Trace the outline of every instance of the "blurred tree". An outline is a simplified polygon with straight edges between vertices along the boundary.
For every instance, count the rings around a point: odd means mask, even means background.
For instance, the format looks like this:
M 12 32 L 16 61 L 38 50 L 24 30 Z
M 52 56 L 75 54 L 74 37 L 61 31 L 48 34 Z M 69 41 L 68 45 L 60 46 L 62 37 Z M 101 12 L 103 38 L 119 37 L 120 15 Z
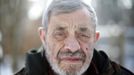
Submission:
M 103 25 L 107 25 L 108 24 L 113 23 L 121 25 L 126 25 L 124 26 L 129 25 L 134 26 L 134 20 L 133 22 L 134 16 L 134 0 L 96 0 L 97 4 L 97 10 L 96 8 L 99 21 L 99 24 Z
M 20 23 L 24 16 L 26 12 L 25 11 L 24 5 L 25 1 L 26 0 L 0 0 L 0 29 L 3 35 L 2 45 L 3 47 L 4 53 L 8 54 L 11 53 L 13 57 L 13 66 L 14 70 L 18 67 L 16 66 L 17 58 L 19 51 L 17 47 L 18 47 L 18 44 L 16 40 L 17 40 L 18 33 L 17 29 L 20 25 Z
M 110 22 L 116 23 L 115 22 L 117 23 L 121 20 L 122 16 L 122 11 L 121 13 L 120 9 L 117 4 L 117 0 L 96 0 L 97 2 L 97 6 L 98 4 L 97 9 L 97 13 L 99 20 L 99 24 L 104 25 L 108 24 Z
M 131 12 L 130 11 L 130 16 L 131 26 L 134 26 L 134 0 L 132 0 L 132 4 L 133 4 Z

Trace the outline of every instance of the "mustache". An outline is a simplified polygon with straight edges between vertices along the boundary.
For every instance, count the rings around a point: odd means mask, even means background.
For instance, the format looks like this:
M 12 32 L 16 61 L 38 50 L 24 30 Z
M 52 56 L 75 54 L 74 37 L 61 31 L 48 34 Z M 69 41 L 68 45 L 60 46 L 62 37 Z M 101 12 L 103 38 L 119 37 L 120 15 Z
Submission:
M 77 50 L 74 52 L 73 52 L 69 50 L 60 50 L 58 54 L 58 58 L 67 57 L 77 57 L 83 59 L 86 57 L 85 52 L 84 54 L 83 50 Z

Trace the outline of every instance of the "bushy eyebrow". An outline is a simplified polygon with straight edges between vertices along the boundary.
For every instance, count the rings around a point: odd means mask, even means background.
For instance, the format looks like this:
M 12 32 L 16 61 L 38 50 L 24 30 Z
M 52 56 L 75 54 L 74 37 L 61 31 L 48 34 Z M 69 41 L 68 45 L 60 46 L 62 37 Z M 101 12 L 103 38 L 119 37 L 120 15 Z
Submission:
M 85 32 L 89 29 L 85 27 L 81 27 L 80 26 L 79 31 L 84 32 Z
M 57 30 L 63 31 L 67 28 L 66 27 L 58 26 L 54 29 Z

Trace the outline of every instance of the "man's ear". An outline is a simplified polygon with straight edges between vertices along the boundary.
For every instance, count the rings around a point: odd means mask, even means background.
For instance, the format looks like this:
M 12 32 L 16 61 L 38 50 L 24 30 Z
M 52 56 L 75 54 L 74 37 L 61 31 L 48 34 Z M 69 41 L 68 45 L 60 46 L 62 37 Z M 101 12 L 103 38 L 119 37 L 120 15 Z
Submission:
M 98 31 L 96 31 L 95 36 L 95 42 L 99 40 L 100 36 L 100 32 Z
M 45 44 L 45 41 L 46 37 L 45 39 L 46 33 L 46 32 L 44 28 L 43 27 L 39 27 L 38 30 L 39 36 L 43 44 Z

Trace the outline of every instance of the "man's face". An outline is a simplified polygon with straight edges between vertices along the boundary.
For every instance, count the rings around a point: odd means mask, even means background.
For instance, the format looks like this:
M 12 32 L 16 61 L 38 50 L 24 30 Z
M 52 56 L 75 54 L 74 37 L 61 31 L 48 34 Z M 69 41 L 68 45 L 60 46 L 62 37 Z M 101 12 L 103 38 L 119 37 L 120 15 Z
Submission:
M 59 72 L 60 71 L 68 75 L 74 75 L 83 72 L 87 69 L 90 64 L 93 54 L 94 45 L 96 40 L 96 35 L 97 33 L 95 31 L 95 26 L 94 26 L 90 17 L 89 12 L 87 9 L 83 8 L 70 13 L 64 13 L 56 15 L 51 15 L 49 22 L 47 31 L 45 34 L 45 39 L 41 40 L 46 43 L 44 44 L 46 49 L 46 55 L 49 62 L 55 72 Z M 63 74 L 61 73 L 60 73 L 58 74 Z

